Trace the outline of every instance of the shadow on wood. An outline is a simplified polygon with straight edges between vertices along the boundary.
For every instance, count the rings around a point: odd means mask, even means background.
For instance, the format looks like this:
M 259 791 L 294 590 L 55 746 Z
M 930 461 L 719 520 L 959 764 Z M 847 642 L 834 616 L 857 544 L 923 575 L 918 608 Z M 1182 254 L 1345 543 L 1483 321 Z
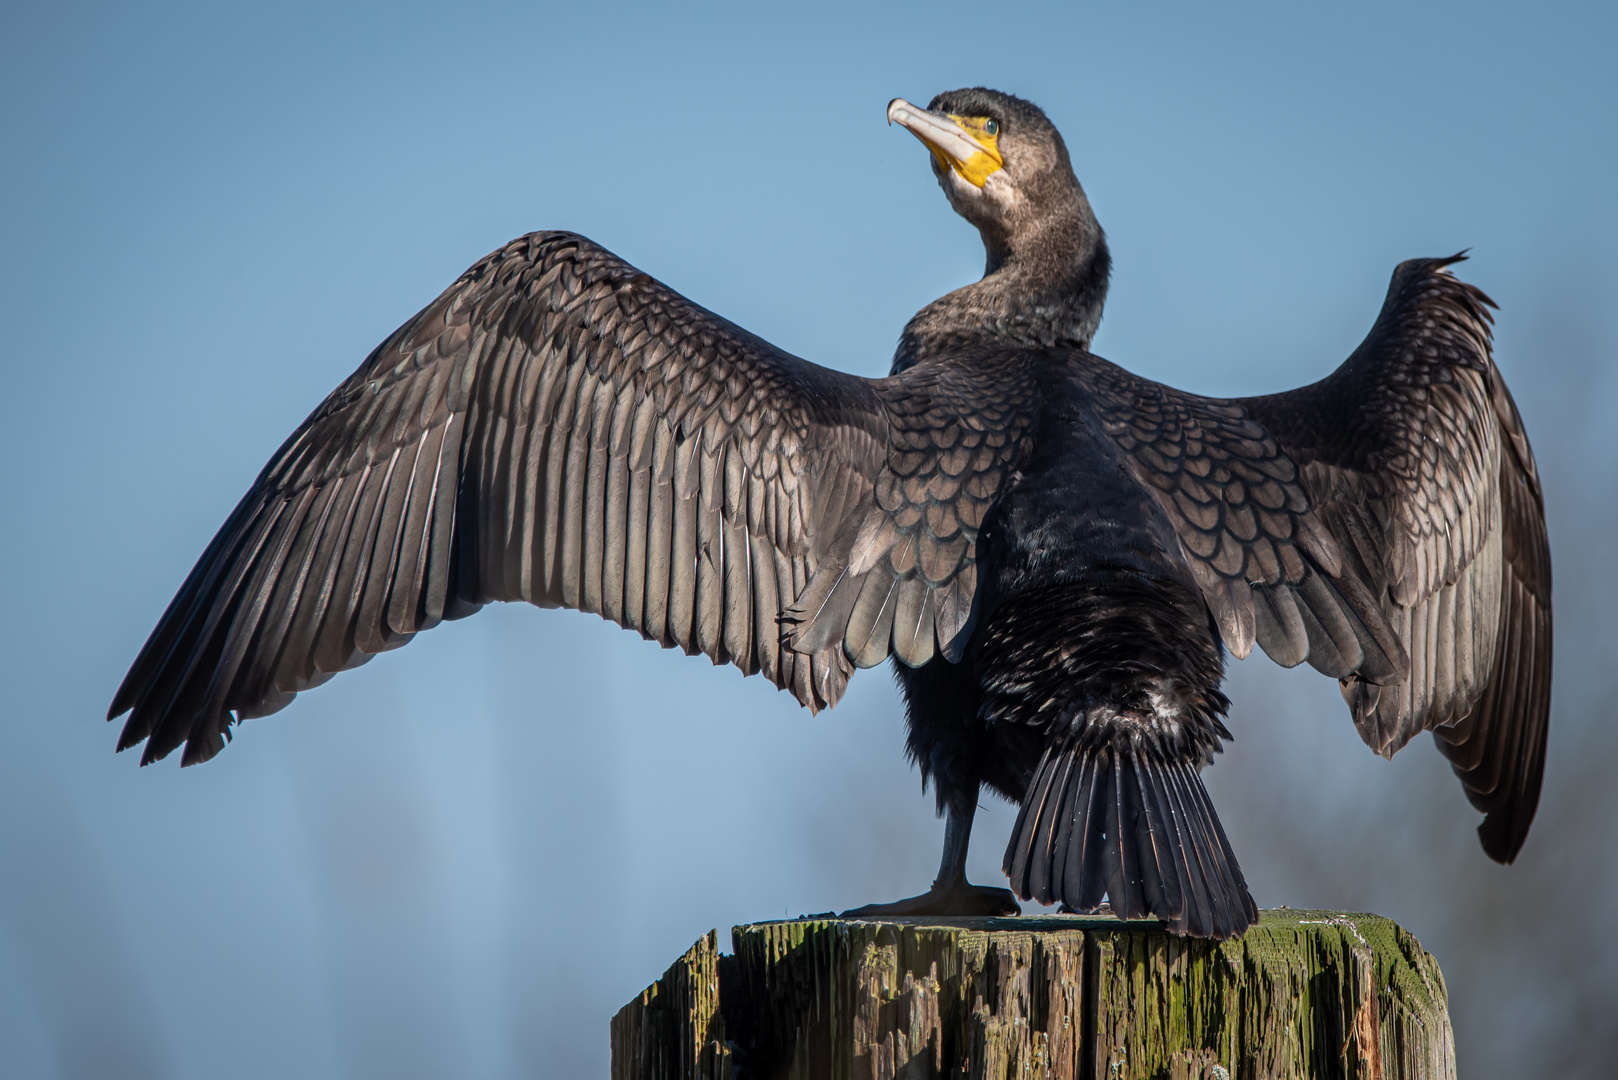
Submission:
M 613 1080 L 866 1080 L 937 1077 L 1100 1080 L 1214 1080 L 1305 1076 L 1349 1080 L 1452 1080 L 1455 1072 L 1445 987 L 1437 963 L 1408 932 L 1378 915 L 1271 910 L 1240 939 L 1221 943 L 1177 938 L 1150 924 L 1074 915 L 1003 919 L 794 920 L 735 927 L 732 955 L 721 955 L 712 931 L 611 1021 Z

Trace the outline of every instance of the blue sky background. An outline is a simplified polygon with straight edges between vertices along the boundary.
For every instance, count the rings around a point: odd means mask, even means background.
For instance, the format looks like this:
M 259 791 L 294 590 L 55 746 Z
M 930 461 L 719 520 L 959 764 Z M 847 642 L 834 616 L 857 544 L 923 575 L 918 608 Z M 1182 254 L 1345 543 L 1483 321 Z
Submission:
M 1388 764 L 1364 750 L 1330 681 L 1255 659 L 1232 666 L 1234 744 L 1207 778 L 1260 904 L 1376 910 L 1408 925 L 1444 963 L 1465 1076 L 1604 1076 L 1618 1050 L 1618 949 L 1601 916 L 1618 904 L 1618 731 L 1613 704 L 1618 377 L 1615 18 L 1605 5 L 1245 5 L 971 5 L 727 6 L 199 4 L 7 6 L 0 17 L 0 373 L 10 406 L 0 432 L 0 551 L 9 608 L 0 632 L 0 1075 L 23 1077 L 502 1077 L 606 1074 L 608 1017 L 708 928 L 909 895 L 932 880 L 942 830 L 902 754 L 902 724 L 890 678 L 866 672 L 834 713 L 812 718 L 765 684 L 667 652 L 589 616 L 504 607 L 438 630 L 244 728 L 228 752 L 201 769 L 138 768 L 100 717 L 128 663 L 211 534 L 283 436 L 383 337 L 488 250 L 532 228 L 575 228 L 759 335 L 817 362 L 876 376 L 912 311 L 982 272 L 980 243 L 935 189 L 922 147 L 882 121 L 887 99 L 985 83 L 1038 101 L 1061 129 L 1113 247 L 1116 276 L 1096 351 L 1150 377 L 1220 396 L 1280 389 L 1320 378 L 1364 335 L 1397 260 L 1473 249 L 1462 273 L 1499 301 L 1498 357 L 1524 413 L 1545 478 L 1558 585 L 1555 708 L 1542 814 L 1516 867 L 1494 867 L 1475 844 L 1475 815 L 1425 737 Z M 994 883 L 1014 808 L 986 802 L 972 858 L 975 878 Z

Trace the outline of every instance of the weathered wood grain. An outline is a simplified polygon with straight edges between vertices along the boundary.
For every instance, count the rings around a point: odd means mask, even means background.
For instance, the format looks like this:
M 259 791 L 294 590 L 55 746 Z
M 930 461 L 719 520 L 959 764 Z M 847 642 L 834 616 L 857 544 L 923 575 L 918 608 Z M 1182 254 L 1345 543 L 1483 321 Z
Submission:
M 617 1013 L 611 1022 L 612 1075 L 660 1080 L 732 1080 L 731 1054 L 719 1010 L 719 951 L 716 931 L 710 931 L 668 969 L 665 975 Z
M 1454 1080 L 1453 1045 L 1443 980 L 1436 961 L 1402 928 L 1376 915 L 1271 910 L 1240 939 L 1221 943 L 1173 937 L 1156 924 L 1071 916 L 982 919 L 872 920 L 804 919 L 736 927 L 732 955 L 720 955 L 715 932 L 705 937 L 612 1021 L 613 1080 L 865 1080 L 948 1077 L 994 1080 L 1212 1080 L 1313 1077 L 1347 1080 Z

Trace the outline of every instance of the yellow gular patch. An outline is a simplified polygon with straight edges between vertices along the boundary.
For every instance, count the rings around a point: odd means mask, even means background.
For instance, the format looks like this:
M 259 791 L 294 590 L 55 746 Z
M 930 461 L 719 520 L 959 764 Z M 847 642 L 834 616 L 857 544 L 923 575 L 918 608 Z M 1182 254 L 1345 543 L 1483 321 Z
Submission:
M 963 163 L 946 160 L 945 156 L 934 151 L 942 164 L 952 167 L 966 180 L 979 188 L 983 187 L 989 176 L 1003 167 L 1003 158 L 997 147 L 998 125 L 988 117 L 964 117 L 948 113 L 950 119 L 982 148 Z

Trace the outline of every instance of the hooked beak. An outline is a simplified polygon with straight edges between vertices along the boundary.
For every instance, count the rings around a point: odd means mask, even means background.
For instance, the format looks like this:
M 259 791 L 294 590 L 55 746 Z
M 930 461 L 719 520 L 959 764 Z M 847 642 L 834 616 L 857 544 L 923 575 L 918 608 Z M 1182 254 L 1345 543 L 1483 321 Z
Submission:
M 973 132 L 956 116 L 928 111 L 916 106 L 902 98 L 894 98 L 887 107 L 887 118 L 890 124 L 897 123 L 913 134 L 926 145 L 943 167 L 952 170 L 979 189 L 983 188 L 989 176 L 1003 167 L 1003 158 L 996 145 L 994 137 Z

